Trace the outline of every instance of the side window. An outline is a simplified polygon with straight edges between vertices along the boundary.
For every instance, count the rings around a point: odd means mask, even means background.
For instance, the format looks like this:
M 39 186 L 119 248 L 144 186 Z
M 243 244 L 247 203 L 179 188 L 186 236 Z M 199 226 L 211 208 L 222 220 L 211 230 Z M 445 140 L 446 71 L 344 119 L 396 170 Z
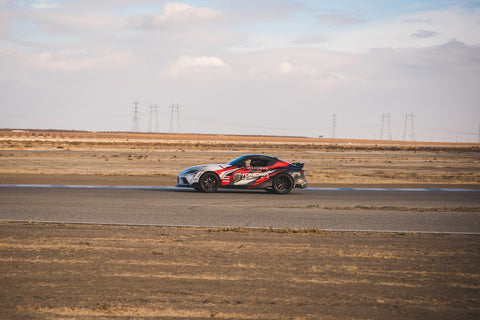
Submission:
M 261 159 L 260 165 L 261 167 L 265 167 L 269 165 L 269 161 L 264 159 L 262 161 Z
M 253 161 L 250 159 L 248 159 L 244 161 L 245 165 L 245 167 L 249 167 L 252 166 L 251 162 Z
M 269 167 L 274 165 L 277 161 L 278 160 L 270 160 L 269 162 L 268 160 L 265 166 L 268 166 Z
M 255 167 L 264 167 L 268 166 L 270 161 L 269 161 L 265 159 L 257 158 L 253 158 L 250 163 L 250 166 Z
M 259 165 L 259 160 L 254 158 L 252 160 L 251 158 L 250 165 L 252 167 L 258 167 Z

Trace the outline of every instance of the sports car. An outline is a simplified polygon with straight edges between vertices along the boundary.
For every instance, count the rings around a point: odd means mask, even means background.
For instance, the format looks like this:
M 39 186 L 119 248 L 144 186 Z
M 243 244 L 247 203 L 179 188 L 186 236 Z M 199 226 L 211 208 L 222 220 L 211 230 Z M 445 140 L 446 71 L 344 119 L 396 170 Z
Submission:
M 281 194 L 288 194 L 293 188 L 306 188 L 307 184 L 303 167 L 305 162 L 301 162 L 292 164 L 278 159 L 279 158 L 263 155 L 243 155 L 225 164 L 221 164 L 201 165 L 188 168 L 178 173 L 177 178 L 177 187 L 191 187 L 198 191 L 211 193 L 220 188 L 264 189 L 270 192 Z

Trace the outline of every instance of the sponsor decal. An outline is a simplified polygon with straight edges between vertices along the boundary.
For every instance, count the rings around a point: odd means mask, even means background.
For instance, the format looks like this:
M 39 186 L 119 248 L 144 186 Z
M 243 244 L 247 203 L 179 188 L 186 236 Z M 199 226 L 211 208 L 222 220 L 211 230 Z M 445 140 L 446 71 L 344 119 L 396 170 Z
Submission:
M 268 180 L 269 174 L 269 172 L 250 172 L 246 173 L 242 173 L 242 178 L 247 179 L 253 179 L 262 177 L 266 177 Z
M 242 173 L 235 173 L 233 176 L 233 181 L 236 182 L 240 181 L 242 178 Z

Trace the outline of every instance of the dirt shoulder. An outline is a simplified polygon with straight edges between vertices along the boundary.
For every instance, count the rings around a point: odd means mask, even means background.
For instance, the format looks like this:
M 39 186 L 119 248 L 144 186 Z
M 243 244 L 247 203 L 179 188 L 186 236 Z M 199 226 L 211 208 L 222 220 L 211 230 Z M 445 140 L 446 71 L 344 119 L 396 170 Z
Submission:
M 0 223 L 0 319 L 49 319 L 207 319 L 420 319 L 478 319 L 480 315 L 480 238 L 473 235 L 355 233 L 321 232 L 293 233 L 289 229 L 282 233 L 275 233 L 268 230 L 261 231 L 118 226 Z

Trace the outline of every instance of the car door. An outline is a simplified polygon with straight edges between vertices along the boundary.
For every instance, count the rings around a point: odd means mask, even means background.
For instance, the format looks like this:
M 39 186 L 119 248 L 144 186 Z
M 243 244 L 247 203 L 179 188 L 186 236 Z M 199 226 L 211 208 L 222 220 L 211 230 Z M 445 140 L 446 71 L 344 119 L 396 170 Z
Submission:
M 253 157 L 245 160 L 245 166 L 236 171 L 233 175 L 233 182 L 235 186 L 248 186 L 257 185 L 260 180 L 264 181 L 268 179 L 269 173 L 268 161 L 264 159 Z

